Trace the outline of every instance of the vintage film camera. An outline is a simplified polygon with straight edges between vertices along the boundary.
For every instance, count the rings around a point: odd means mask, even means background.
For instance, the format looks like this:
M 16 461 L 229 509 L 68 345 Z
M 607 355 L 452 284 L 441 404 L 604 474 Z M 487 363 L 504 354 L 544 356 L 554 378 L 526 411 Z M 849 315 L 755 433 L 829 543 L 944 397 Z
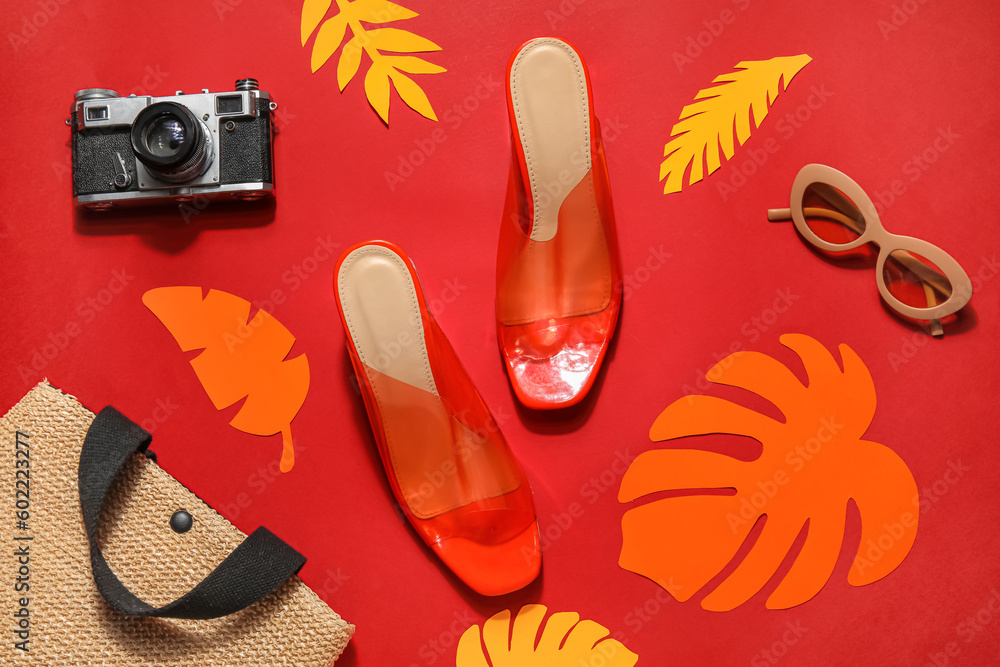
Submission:
M 92 210 L 105 210 L 122 205 L 191 201 L 196 198 L 251 201 L 274 196 L 272 111 L 277 108 L 267 92 L 259 90 L 257 79 L 237 79 L 234 92 L 186 94 L 180 91 L 169 97 L 136 96 L 120 97 L 114 90 L 86 89 L 75 93 L 71 117 L 66 121 L 72 132 L 73 203 Z

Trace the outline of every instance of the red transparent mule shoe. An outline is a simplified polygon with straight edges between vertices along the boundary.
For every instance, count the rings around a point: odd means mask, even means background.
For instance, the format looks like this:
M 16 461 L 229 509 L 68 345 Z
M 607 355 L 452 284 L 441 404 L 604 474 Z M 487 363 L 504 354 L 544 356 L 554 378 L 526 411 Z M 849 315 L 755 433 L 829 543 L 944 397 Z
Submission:
M 493 418 L 427 306 L 414 265 L 398 247 L 385 241 L 371 241 L 350 247 L 339 259 L 334 279 L 338 308 L 347 336 L 347 346 L 391 489 L 411 524 L 424 541 L 458 577 L 479 594 L 501 595 L 523 588 L 539 575 L 541 559 L 535 509 L 529 484 Z
M 599 123 L 594 115 L 589 74 L 576 49 L 556 38 L 537 38 L 524 43 L 508 62 L 506 91 L 514 151 L 498 250 L 496 312 L 499 343 L 515 393 L 524 406 L 536 409 L 562 408 L 578 403 L 591 388 L 616 327 L 620 306 L 621 272 L 609 182 Z

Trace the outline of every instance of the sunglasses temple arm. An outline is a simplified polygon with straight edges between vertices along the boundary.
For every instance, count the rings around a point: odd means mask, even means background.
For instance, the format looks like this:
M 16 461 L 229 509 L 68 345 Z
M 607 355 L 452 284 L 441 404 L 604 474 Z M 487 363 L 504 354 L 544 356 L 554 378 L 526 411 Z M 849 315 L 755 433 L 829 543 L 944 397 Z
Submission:
M 928 307 L 932 307 L 938 304 L 933 286 L 925 282 L 923 288 Z M 940 319 L 932 319 L 929 323 L 931 336 L 938 337 L 943 336 L 943 327 Z
M 916 276 L 926 285 L 933 288 L 943 295 L 950 293 L 950 284 L 947 278 L 943 276 L 906 250 L 898 250 L 893 253 L 892 258 L 912 272 Z
M 903 265 L 922 280 L 929 308 L 936 305 L 937 301 L 935 290 L 943 294 L 947 293 L 949 285 L 947 280 L 910 253 L 904 250 L 898 250 L 894 255 L 899 263 Z M 861 234 L 864 230 L 856 221 L 836 211 L 813 208 L 805 208 L 803 212 L 807 215 L 816 215 L 833 219 L 851 229 L 856 233 Z M 792 218 L 791 208 L 783 209 L 767 209 L 767 219 L 772 222 L 788 220 Z M 931 334 L 936 337 L 944 334 L 940 319 L 934 319 L 930 321 Z
M 932 307 L 938 303 L 934 290 L 943 295 L 950 295 L 950 284 L 947 278 L 943 276 L 908 251 L 904 250 L 896 250 L 890 257 L 899 264 L 907 269 L 920 279 L 927 295 L 928 307 Z M 858 222 L 838 212 L 824 209 L 807 207 L 803 210 L 806 215 L 824 217 L 834 220 L 851 229 L 859 235 L 863 233 L 864 229 Z M 932 335 L 943 335 L 940 319 L 931 320 Z
M 930 284 L 941 293 L 945 293 L 948 288 L 947 280 L 907 250 L 897 250 L 893 255 L 899 262 L 925 282 Z M 808 216 L 824 217 L 836 221 L 860 235 L 865 230 L 858 222 L 836 211 L 819 208 L 807 207 L 802 210 Z M 788 220 L 791 216 L 791 209 L 768 209 L 768 221 Z
M 804 214 L 811 217 L 824 217 L 838 222 L 860 236 L 865 230 L 858 222 L 839 212 L 822 208 L 807 207 L 803 209 Z
M 890 256 L 893 260 L 907 269 L 921 280 L 926 290 L 935 290 L 944 296 L 950 294 L 950 284 L 947 278 L 936 271 L 910 252 L 902 249 L 893 252 Z M 816 208 L 804 208 L 804 214 L 812 216 L 823 216 L 837 221 L 860 235 L 865 230 L 858 222 L 836 211 L 832 211 Z M 937 304 L 936 297 L 928 296 L 928 308 Z M 940 320 L 932 320 L 932 326 L 940 327 Z
M 803 213 L 810 216 L 825 217 L 836 221 L 850 228 L 859 235 L 864 231 L 858 222 L 836 211 L 823 208 L 807 207 L 803 209 Z M 779 221 L 786 221 L 792 219 L 792 211 L 789 207 L 782 209 L 767 209 L 767 219 L 772 222 Z
M 839 211 L 849 211 L 856 208 L 853 202 L 831 185 L 824 183 L 815 183 L 813 186 L 814 191 L 822 198 L 828 202 L 833 208 Z
M 950 285 L 947 279 L 908 251 L 904 250 L 896 250 L 891 257 L 912 272 L 925 284 L 929 285 L 942 294 L 948 294 Z M 802 210 L 808 216 L 824 217 L 836 221 L 860 235 L 865 230 L 858 222 L 839 212 L 820 208 L 807 207 Z M 791 218 L 790 209 L 768 209 L 768 220 L 779 220 L 778 216 L 788 211 Z
M 836 221 L 852 230 L 859 235 L 864 231 L 858 222 L 836 211 L 822 208 L 807 207 L 803 209 L 803 213 L 810 216 L 824 217 Z M 767 216 L 769 221 L 783 221 L 792 219 L 792 215 L 790 207 L 785 209 L 768 209 Z

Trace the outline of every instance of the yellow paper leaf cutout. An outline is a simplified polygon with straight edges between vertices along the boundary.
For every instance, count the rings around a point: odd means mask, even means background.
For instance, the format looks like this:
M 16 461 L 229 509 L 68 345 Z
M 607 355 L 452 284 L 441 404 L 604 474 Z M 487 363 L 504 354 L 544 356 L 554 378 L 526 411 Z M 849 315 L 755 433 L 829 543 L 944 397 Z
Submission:
M 385 0 L 370 0 L 365 3 L 367 12 L 362 20 L 372 23 L 387 23 L 393 21 L 416 17 L 419 14 L 396 4 Z
M 434 121 L 438 120 L 425 93 L 422 90 L 415 82 L 404 74 L 397 71 L 391 71 L 389 77 L 401 98 L 409 106 L 422 115 Z
M 285 359 L 296 340 L 281 323 L 260 308 L 250 320 L 251 303 L 241 298 L 218 290 L 211 290 L 202 298 L 202 287 L 192 286 L 154 288 L 143 295 L 142 301 L 167 328 L 183 351 L 202 350 L 190 363 L 214 406 L 220 410 L 246 399 L 230 423 L 234 428 L 253 435 L 270 436 L 281 432 L 283 447 L 279 470 L 286 473 L 295 465 L 290 425 L 305 399 L 309 385 L 309 368 L 305 354 Z
M 357 74 L 361 61 L 364 48 L 360 45 L 358 37 L 354 36 L 345 46 L 338 64 L 337 74 L 339 87 L 342 92 L 346 86 L 353 78 Z
M 385 58 L 397 69 L 401 71 L 415 74 L 424 73 L 438 73 L 446 71 L 443 67 L 429 62 L 421 58 L 414 56 L 390 56 Z
M 547 608 L 539 604 L 530 604 L 521 608 L 512 621 L 510 610 L 502 610 L 486 621 L 481 629 L 478 625 L 470 626 L 460 638 L 456 659 L 456 667 L 570 667 L 599 664 L 609 667 L 634 667 L 639 657 L 611 636 L 608 629 L 591 620 L 581 620 L 577 612 L 557 612 L 545 619 Z
M 402 53 L 427 52 L 441 50 L 441 48 L 433 42 L 408 31 L 394 28 L 381 28 L 367 31 L 368 43 L 378 48 Z
M 367 53 L 373 63 L 365 77 L 365 90 L 370 104 L 384 122 L 388 124 L 391 88 L 395 87 L 402 101 L 423 116 L 436 121 L 437 117 L 427 96 L 415 81 L 402 73 L 425 74 L 445 72 L 445 68 L 417 57 L 390 55 L 438 51 L 442 48 L 432 41 L 407 30 L 391 27 L 367 29 L 364 24 L 386 24 L 418 16 L 416 12 L 386 0 L 335 0 L 336 14 L 325 21 L 321 20 L 335 3 L 325 0 L 304 0 L 301 27 L 303 47 L 318 26 L 311 54 L 311 68 L 315 73 L 335 54 L 349 31 L 352 35 L 342 49 L 337 68 L 338 86 L 342 92 L 359 71 L 362 53 Z
M 731 159 L 735 152 L 733 133 L 734 126 L 739 144 L 743 145 L 768 114 L 768 109 L 783 88 L 787 88 L 792 79 L 812 59 L 807 54 L 779 57 L 763 61 L 743 61 L 737 64 L 734 71 L 716 77 L 712 83 L 721 84 L 701 90 L 695 97 L 697 101 L 683 108 L 678 121 L 671 130 L 671 140 L 666 144 L 659 179 L 665 180 L 664 194 L 682 191 L 684 173 L 690 164 L 689 186 L 703 179 L 702 160 L 706 161 L 707 174 L 713 174 L 721 165 L 719 154 L 720 147 L 726 160 Z M 750 116 L 752 109 L 753 127 Z
M 303 47 L 308 39 L 308 38 L 320 23 L 332 4 L 332 0 L 305 0 L 303 6 L 301 21 L 301 40 Z
M 388 122 L 388 115 L 390 103 L 390 90 L 389 79 L 384 68 L 379 64 L 373 64 L 369 70 L 365 77 L 365 90 L 370 103 L 382 119 L 383 121 Z
M 314 44 L 311 59 L 311 67 L 313 72 L 317 71 L 322 65 L 326 63 L 340 45 L 346 33 L 347 22 L 342 16 L 337 16 L 325 22 L 321 26 Z

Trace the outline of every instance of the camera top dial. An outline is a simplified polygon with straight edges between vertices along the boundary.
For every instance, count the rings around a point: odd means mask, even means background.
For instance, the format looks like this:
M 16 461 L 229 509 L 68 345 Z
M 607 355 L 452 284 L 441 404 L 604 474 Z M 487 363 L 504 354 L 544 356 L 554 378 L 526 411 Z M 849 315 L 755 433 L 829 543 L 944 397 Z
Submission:
M 108 89 L 94 88 L 78 90 L 74 95 L 74 102 L 86 100 L 118 98 L 120 96 L 116 91 Z

